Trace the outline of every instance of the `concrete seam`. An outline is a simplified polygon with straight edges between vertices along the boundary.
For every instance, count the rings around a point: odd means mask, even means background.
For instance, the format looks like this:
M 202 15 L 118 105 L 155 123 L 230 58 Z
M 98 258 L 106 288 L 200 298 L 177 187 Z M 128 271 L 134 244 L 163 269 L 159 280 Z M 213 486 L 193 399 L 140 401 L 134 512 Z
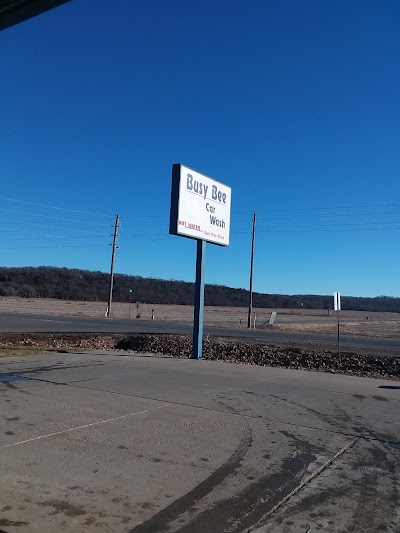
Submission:
M 81 429 L 83 429 L 98 425 L 107 423 L 113 421 L 120 420 L 129 417 L 154 411 L 162 408 L 169 407 L 169 404 L 153 408 L 152 408 L 137 412 L 130 413 L 116 417 L 111 418 L 87 424 L 80 426 L 67 429 L 35 437 L 21 441 L 16 442 L 1 446 L 1 448 L 6 448 L 27 443 L 35 441 L 42 439 L 64 434 Z
M 303 487 L 309 483 L 323 472 L 327 468 L 339 457 L 347 451 L 357 443 L 361 439 L 358 437 L 352 441 L 348 443 L 343 447 L 331 458 L 313 472 L 303 481 L 274 506 L 271 510 L 266 513 L 253 525 L 246 529 L 241 532 L 244 533 L 249 533 L 252 531 L 263 522 L 273 514 L 289 500 L 293 496 L 299 492 Z

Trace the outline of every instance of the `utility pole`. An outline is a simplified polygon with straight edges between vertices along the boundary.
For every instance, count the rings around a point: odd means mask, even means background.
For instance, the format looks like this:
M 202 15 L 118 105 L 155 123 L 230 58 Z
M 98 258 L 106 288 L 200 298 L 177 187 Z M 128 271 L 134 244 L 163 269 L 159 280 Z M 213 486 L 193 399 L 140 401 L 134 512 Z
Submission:
M 253 216 L 252 235 L 251 255 L 250 270 L 250 274 L 249 301 L 248 320 L 248 324 L 247 326 L 250 330 L 251 326 L 251 319 L 253 304 L 253 274 L 254 252 L 255 235 L 256 225 L 256 212 Z
M 106 315 L 106 317 L 111 317 L 112 297 L 113 292 L 114 274 L 114 269 L 115 255 L 117 247 L 117 242 L 119 223 L 119 216 L 117 213 L 115 222 L 113 239 L 112 250 L 111 266 L 110 273 L 110 283 L 109 294 L 108 305 Z

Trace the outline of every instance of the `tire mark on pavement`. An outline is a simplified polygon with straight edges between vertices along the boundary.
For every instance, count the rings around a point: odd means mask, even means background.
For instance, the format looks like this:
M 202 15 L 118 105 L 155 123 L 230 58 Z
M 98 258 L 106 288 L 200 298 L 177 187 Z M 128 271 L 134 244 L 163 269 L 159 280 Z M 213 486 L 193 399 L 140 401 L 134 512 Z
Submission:
M 318 411 L 318 410 L 312 408 L 301 403 L 285 398 L 275 395 L 271 394 L 270 396 L 283 402 L 293 405 L 302 409 L 309 413 L 314 415 L 318 418 L 324 422 L 339 428 L 339 429 L 343 430 L 343 426 L 335 417 L 327 415 Z
M 387 452 L 382 445 L 373 444 L 370 449 L 368 459 L 362 458 L 352 466 L 353 470 L 361 474 L 360 478 L 352 487 L 355 498 L 352 521 L 346 530 L 350 532 L 363 531 L 398 531 L 400 517 L 397 512 L 399 508 L 400 498 L 397 476 L 397 469 L 398 461 L 391 452 Z M 386 496 L 383 500 L 377 497 L 382 491 L 384 485 L 386 489 Z
M 194 533 L 208 531 L 215 533 L 238 533 L 255 523 L 274 505 L 281 499 L 283 494 L 297 486 L 309 465 L 315 461 L 315 456 L 311 453 L 298 450 L 294 457 L 286 458 L 282 463 L 281 469 L 275 473 L 265 476 L 228 498 L 218 501 L 188 523 L 179 528 L 172 530 L 181 533 Z
M 169 525 L 181 515 L 187 512 L 200 500 L 209 494 L 212 490 L 223 482 L 228 476 L 232 474 L 238 469 L 252 444 L 253 440 L 251 428 L 247 428 L 237 448 L 227 461 L 202 482 L 193 489 L 145 522 L 135 527 L 130 533 L 150 533 L 168 531 Z

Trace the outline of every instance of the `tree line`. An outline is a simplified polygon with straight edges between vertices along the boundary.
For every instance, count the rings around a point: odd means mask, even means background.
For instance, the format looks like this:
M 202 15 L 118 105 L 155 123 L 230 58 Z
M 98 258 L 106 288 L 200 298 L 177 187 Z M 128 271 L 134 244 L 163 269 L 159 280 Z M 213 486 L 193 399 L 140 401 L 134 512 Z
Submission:
M 18 296 L 28 298 L 53 298 L 66 300 L 107 301 L 110 277 L 108 273 L 84 270 L 41 266 L 42 267 L 24 267 L 0 268 L 0 297 Z M 130 297 L 135 301 L 158 304 L 193 304 L 195 284 L 183 281 L 158 279 L 116 274 L 114 280 L 113 301 L 128 302 Z M 279 308 L 331 309 L 333 305 L 333 295 L 288 295 L 253 293 L 253 307 L 268 308 Z M 247 290 L 227 287 L 220 285 L 205 285 L 205 304 L 216 306 L 231 306 L 244 307 L 248 305 L 249 294 Z M 342 296 L 342 309 L 350 310 L 392 312 L 400 312 L 400 298 L 383 296 L 373 298 Z

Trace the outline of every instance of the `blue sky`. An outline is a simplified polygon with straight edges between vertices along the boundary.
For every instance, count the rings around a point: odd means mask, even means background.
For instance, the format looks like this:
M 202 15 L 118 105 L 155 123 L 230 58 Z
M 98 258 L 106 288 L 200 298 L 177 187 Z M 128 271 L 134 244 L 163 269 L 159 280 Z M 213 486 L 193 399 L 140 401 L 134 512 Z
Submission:
M 120 273 L 193 281 L 195 272 L 195 242 L 168 235 L 171 165 L 179 162 L 232 186 L 231 247 L 207 246 L 206 282 L 248 287 L 252 212 L 257 212 L 254 291 L 291 294 L 328 294 L 338 291 L 353 296 L 400 295 L 398 271 L 400 260 L 400 62 L 400 3 L 396 0 L 376 1 L 263 0 L 186 2 L 182 0 L 141 2 L 73 0 L 67 4 L 0 33 L 1 84 L 0 145 L 0 249 L 2 266 L 53 265 L 108 271 L 112 225 L 117 212 L 122 218 L 116 269 Z

